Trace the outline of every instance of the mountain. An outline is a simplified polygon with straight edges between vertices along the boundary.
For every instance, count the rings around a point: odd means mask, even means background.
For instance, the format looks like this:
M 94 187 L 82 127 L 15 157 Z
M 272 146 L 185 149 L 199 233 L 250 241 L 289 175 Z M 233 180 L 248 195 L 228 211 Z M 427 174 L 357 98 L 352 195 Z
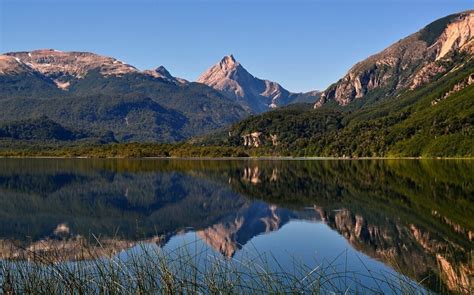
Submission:
M 159 66 L 159 67 L 153 70 L 147 70 L 143 72 L 154 77 L 163 79 L 164 80 L 177 84 L 184 84 L 189 83 L 187 80 L 180 78 L 175 77 L 171 75 L 169 71 L 163 66 Z
M 122 142 L 137 141 L 147 141 L 174 142 L 217 129 L 238 121 L 249 115 L 240 105 L 208 86 L 198 83 L 190 83 L 182 79 L 173 77 L 163 66 L 153 71 L 141 71 L 114 58 L 86 52 L 65 52 L 48 49 L 25 52 L 11 52 L 0 56 L 0 122 L 7 123 L 46 116 L 65 128 L 78 128 L 82 130 L 94 130 L 100 133 L 113 132 L 116 139 Z
M 354 65 L 345 76 L 322 93 L 321 99 L 316 102 L 315 107 L 320 107 L 329 102 L 333 101 L 342 106 L 348 105 L 355 101 L 360 105 L 384 98 L 394 96 L 403 91 L 409 89 L 413 90 L 457 68 L 460 64 L 459 60 L 464 55 L 472 56 L 474 52 L 474 10 L 451 15 L 435 21 L 419 31 L 397 42 L 381 52 L 370 57 L 365 60 Z
M 276 107 L 287 105 L 297 98 L 304 99 L 303 94 L 295 94 L 291 93 L 275 82 L 260 79 L 252 75 L 235 59 L 233 55 L 227 55 L 220 62 L 213 66 L 205 72 L 198 78 L 197 82 L 207 85 L 221 92 L 241 105 L 246 109 L 254 113 L 260 113 Z
M 59 88 L 67 89 L 73 80 L 83 78 L 92 70 L 98 70 L 102 75 L 107 76 L 113 75 L 118 76 L 130 73 L 135 73 L 139 71 L 136 68 L 130 65 L 124 63 L 114 58 L 102 56 L 93 53 L 83 52 L 64 52 L 52 49 L 47 49 L 43 50 L 36 50 L 28 52 L 18 52 L 6 53 L 6 55 L 15 57 L 53 80 Z
M 289 106 L 251 117 L 233 125 L 226 132 L 205 137 L 201 143 L 216 145 L 244 146 L 252 150 L 247 154 L 268 155 L 358 157 L 392 156 L 419 157 L 473 157 L 474 111 L 474 62 L 472 61 L 457 70 L 435 81 L 395 97 L 385 99 L 352 111 L 322 108 L 312 109 L 310 104 L 301 104 Z
M 474 12 L 468 11 L 438 20 L 417 33 L 390 47 L 381 53 L 355 65 L 348 75 L 322 93 L 315 109 L 307 104 L 289 106 L 251 117 L 233 125 L 224 132 L 199 139 L 202 144 L 242 146 L 252 150 L 248 154 L 309 156 L 364 157 L 385 156 L 472 157 L 474 141 L 474 52 L 473 48 Z
M 39 95 L 43 96 L 60 93 L 55 84 L 54 81 L 44 75 L 35 69 L 19 60 L 18 58 L 4 55 L 0 55 L 0 99 L 7 96 L 14 96 L 19 97 L 28 96 L 35 92 Z

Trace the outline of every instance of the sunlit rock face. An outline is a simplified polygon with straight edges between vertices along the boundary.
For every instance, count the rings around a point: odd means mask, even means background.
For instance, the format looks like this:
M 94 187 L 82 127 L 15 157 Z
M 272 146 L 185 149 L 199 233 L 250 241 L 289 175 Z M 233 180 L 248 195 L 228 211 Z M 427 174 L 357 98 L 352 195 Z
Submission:
M 253 76 L 235 59 L 233 55 L 227 55 L 220 62 L 213 66 L 205 72 L 198 78 L 197 82 L 202 83 L 222 92 L 227 96 L 239 102 L 245 107 L 251 111 L 258 113 L 280 106 L 288 104 L 292 100 L 291 93 L 275 82 L 260 79 Z
M 30 73 L 30 74 L 34 72 L 34 69 L 29 66 L 17 58 L 10 56 L 4 55 L 0 55 L 0 75 L 17 75 L 23 73 Z
M 436 56 L 436 60 L 439 60 L 446 56 L 450 51 L 457 50 L 461 50 L 466 51 L 472 53 L 474 52 L 474 11 L 469 11 L 461 14 L 450 23 L 447 26 L 441 35 L 433 46 L 436 50 L 437 54 Z
M 278 146 L 279 144 L 279 140 L 278 135 L 274 134 L 265 134 L 262 132 L 255 131 L 255 132 L 244 134 L 241 137 L 243 146 L 248 147 L 259 147 L 266 144 L 274 146 Z
M 262 133 L 260 132 L 251 132 L 253 133 L 243 135 L 242 137 L 243 141 L 243 145 L 247 147 L 258 147 L 262 145 L 262 139 L 261 137 Z
M 99 55 L 87 52 L 64 52 L 52 49 L 46 49 L 42 50 L 37 50 L 26 52 L 14 52 L 5 54 L 16 58 L 25 64 L 54 80 L 58 87 L 66 90 L 71 80 L 83 78 L 88 73 L 93 70 L 99 71 L 102 75 L 107 76 L 113 75 L 118 76 L 130 73 L 139 72 L 136 68 L 114 58 Z
M 418 32 L 392 45 L 383 51 L 366 59 L 354 65 L 344 77 L 321 94 L 321 99 L 315 103 L 315 109 L 332 100 L 343 106 L 347 105 L 355 100 L 362 99 L 375 90 L 380 90 L 375 95 L 377 99 L 396 94 L 399 89 L 414 89 L 430 81 L 439 74 L 443 74 L 456 68 L 458 64 L 452 54 L 465 54 L 471 57 L 474 53 L 474 11 L 468 11 L 458 14 L 452 15 L 434 22 Z

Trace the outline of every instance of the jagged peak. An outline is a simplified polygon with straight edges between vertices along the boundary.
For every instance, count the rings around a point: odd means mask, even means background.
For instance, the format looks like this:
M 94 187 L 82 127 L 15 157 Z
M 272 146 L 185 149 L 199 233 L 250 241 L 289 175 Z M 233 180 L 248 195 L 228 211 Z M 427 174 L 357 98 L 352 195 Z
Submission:
M 232 55 L 234 54 L 230 54 L 225 56 L 224 56 L 221 61 L 221 63 L 232 64 L 238 63 L 237 62 L 234 56 Z
M 240 65 L 240 64 L 235 58 L 232 54 L 231 54 L 223 57 L 220 62 L 219 65 L 221 69 L 226 70 L 232 69 Z

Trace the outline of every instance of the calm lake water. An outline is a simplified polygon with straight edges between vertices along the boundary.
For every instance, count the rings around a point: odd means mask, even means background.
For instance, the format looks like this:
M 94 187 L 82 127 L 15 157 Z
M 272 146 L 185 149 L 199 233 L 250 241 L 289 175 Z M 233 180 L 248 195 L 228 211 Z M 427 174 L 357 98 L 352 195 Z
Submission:
M 191 244 L 193 249 L 204 249 L 222 257 L 239 261 L 246 257 L 264 254 L 276 258 L 281 268 L 292 268 L 296 261 L 311 266 L 326 265 L 339 270 L 404 276 L 420 282 L 429 290 L 445 292 L 458 289 L 473 290 L 474 278 L 473 254 L 474 250 L 474 162 L 457 160 L 173 160 L 0 159 L 0 259 L 18 259 L 24 256 L 25 249 L 47 251 L 43 245 L 60 245 L 71 260 L 80 260 L 74 250 L 75 243 L 96 236 L 104 240 L 103 251 L 122 258 L 146 246 L 173 250 Z

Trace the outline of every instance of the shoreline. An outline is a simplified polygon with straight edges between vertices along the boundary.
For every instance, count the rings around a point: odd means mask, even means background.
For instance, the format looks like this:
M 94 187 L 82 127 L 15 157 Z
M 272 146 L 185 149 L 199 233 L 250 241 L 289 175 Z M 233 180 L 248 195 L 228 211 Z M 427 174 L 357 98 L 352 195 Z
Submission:
M 314 161 L 329 160 L 345 160 L 349 161 L 366 160 L 474 160 L 474 157 L 359 157 L 355 158 L 341 157 L 302 157 L 280 156 L 266 156 L 244 157 L 170 157 L 162 156 L 164 157 L 98 157 L 78 156 L 74 157 L 58 156 L 0 156 L 0 159 L 59 159 L 94 160 L 92 159 L 101 160 L 174 160 L 246 160 L 264 160 L 299 161 L 310 160 Z

